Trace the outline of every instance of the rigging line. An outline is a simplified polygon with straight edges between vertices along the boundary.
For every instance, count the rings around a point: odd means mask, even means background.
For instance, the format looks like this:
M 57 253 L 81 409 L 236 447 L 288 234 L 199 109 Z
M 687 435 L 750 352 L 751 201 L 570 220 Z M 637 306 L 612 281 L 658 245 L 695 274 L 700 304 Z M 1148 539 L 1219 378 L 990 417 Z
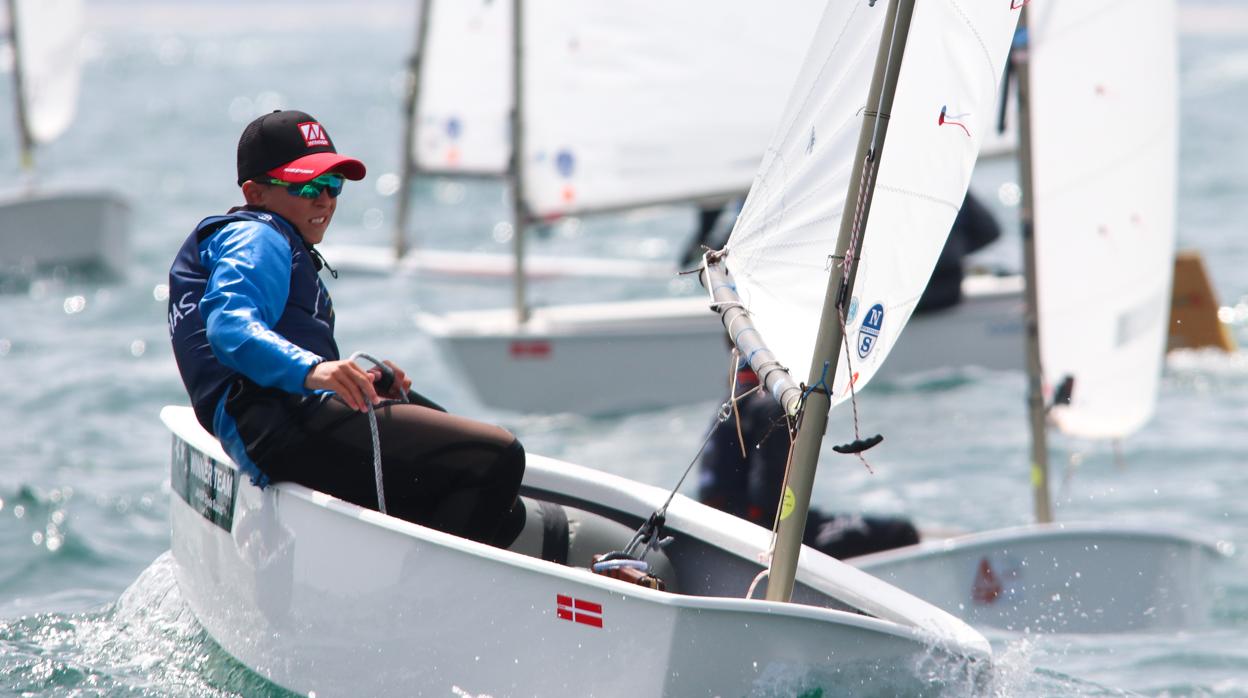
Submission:
M 748 458 L 748 454 L 746 449 L 744 436 L 742 430 L 740 413 L 737 407 L 737 403 L 760 389 L 761 384 L 755 386 L 738 397 L 733 397 L 733 412 L 735 419 L 735 425 L 741 454 L 743 459 Z
M 734 365 L 734 369 L 730 379 L 729 401 L 732 406 L 732 411 L 735 418 L 735 423 L 739 446 L 743 460 L 748 457 L 745 446 L 741 428 L 741 423 L 739 411 L 736 406 L 736 399 L 737 377 L 741 369 L 739 351 L 734 340 L 734 346 L 732 354 L 732 360 Z
M 711 425 L 699 448 L 663 504 L 656 512 L 656 514 L 664 514 L 693 467 L 698 461 L 719 424 L 726 420 L 731 413 L 732 406 L 726 402 L 721 407 L 717 416 L 717 422 Z
M 769 576 L 771 560 L 773 559 L 778 537 L 778 531 L 783 512 L 783 494 L 788 491 L 788 484 L 792 467 L 795 444 L 795 434 L 797 427 L 797 422 L 802 412 L 799 411 L 798 417 L 785 416 L 788 428 L 789 446 L 781 488 L 782 500 L 777 504 L 768 551 L 764 560 L 759 560 L 766 565 L 753 579 L 747 590 L 746 599 L 753 598 L 756 590 L 761 581 Z
M 740 359 L 739 351 L 734 341 L 731 354 L 731 362 L 729 376 L 729 393 L 731 397 L 735 388 L 737 371 L 739 371 Z
M 856 203 L 856 207 L 849 245 L 841 266 L 848 272 L 852 264 L 865 206 L 866 190 L 872 180 L 871 165 L 874 161 L 880 141 L 880 124 L 883 117 L 883 104 L 885 97 L 882 90 L 877 99 L 877 105 L 874 113 L 870 146 L 864 157 L 864 162 L 860 182 L 860 188 Z M 888 51 L 884 68 L 887 74 L 893 61 L 896 41 L 897 19 L 900 13 L 900 4 L 895 10 Z M 842 281 L 841 296 L 838 300 L 838 306 L 844 302 L 845 292 L 849 291 L 847 277 Z
M 897 20 L 901 10 L 899 2 L 895 8 L 895 12 L 893 20 L 892 31 L 890 38 L 889 48 L 884 69 L 885 75 L 889 72 L 893 58 L 894 51 L 896 44 L 896 32 L 898 24 Z M 871 140 L 871 153 L 874 153 L 879 140 L 879 124 L 883 111 L 882 107 L 885 98 L 882 90 L 878 98 L 875 120 Z
M 747 397 L 760 389 L 760 384 L 722 404 L 717 413 L 716 422 L 711 425 L 699 448 L 682 474 L 675 486 L 670 492 L 665 502 L 655 513 L 660 516 L 665 515 L 666 510 L 689 474 L 697 463 L 714 433 L 717 426 L 727 420 L 736 410 L 736 402 Z M 733 375 L 735 388 L 735 367 L 738 360 L 737 353 L 734 347 L 733 364 L 734 370 Z
M 371 437 L 376 493 L 378 505 L 378 511 L 383 514 L 387 513 L 384 496 L 383 477 L 379 436 L 379 430 L 373 405 L 369 402 L 367 411 Z M 362 352 L 356 352 L 351 357 L 352 362 L 362 358 L 367 359 L 375 364 L 381 365 L 376 359 Z
M 877 150 L 880 143 L 880 126 L 883 115 L 884 94 L 882 90 L 877 99 L 877 104 L 874 112 L 870 145 L 864 156 L 850 238 L 841 263 L 844 272 L 836 301 L 836 305 L 846 360 L 847 377 L 853 413 L 855 441 L 861 443 L 858 409 L 856 402 L 855 376 L 853 371 L 843 306 L 848 301 L 847 296 L 851 294 L 850 279 L 865 211 L 867 192 L 873 181 L 875 172 L 872 166 L 876 161 Z M 898 3 L 895 10 L 884 70 L 888 72 L 893 61 L 900 8 Z M 833 397 L 831 387 L 825 383 L 827 367 L 825 362 L 824 376 L 819 379 L 831 401 Z M 859 449 L 855 454 L 871 474 L 875 472 Z
M 373 404 L 369 402 L 368 407 L 368 416 L 372 446 L 376 493 L 378 502 L 378 511 L 383 514 L 387 513 L 384 496 L 382 463 L 381 456 L 379 430 Z M 389 372 L 393 380 L 392 371 L 380 360 L 364 352 L 357 351 L 351 355 L 349 361 L 354 362 L 360 359 L 368 360 L 384 373 Z M 407 398 L 400 385 L 401 402 L 408 402 Z
M 837 310 L 842 332 L 842 337 L 845 354 L 848 384 L 850 392 L 850 400 L 852 409 L 854 428 L 854 436 L 856 441 L 861 441 L 858 407 L 856 401 L 856 376 L 853 370 L 851 354 L 843 309 L 838 305 Z M 867 461 L 861 451 L 855 453 L 869 473 L 874 474 L 873 468 Z
M 840 266 L 845 270 L 845 274 L 842 278 L 840 291 L 837 300 L 837 306 L 841 307 L 846 300 L 845 296 L 849 291 L 849 275 L 850 269 L 855 259 L 855 251 L 861 230 L 862 220 L 865 213 L 865 202 L 868 189 L 871 185 L 873 172 L 871 166 L 874 159 L 874 146 L 869 152 L 865 154 L 860 179 L 858 196 L 855 205 L 854 219 L 851 228 L 851 235 Z

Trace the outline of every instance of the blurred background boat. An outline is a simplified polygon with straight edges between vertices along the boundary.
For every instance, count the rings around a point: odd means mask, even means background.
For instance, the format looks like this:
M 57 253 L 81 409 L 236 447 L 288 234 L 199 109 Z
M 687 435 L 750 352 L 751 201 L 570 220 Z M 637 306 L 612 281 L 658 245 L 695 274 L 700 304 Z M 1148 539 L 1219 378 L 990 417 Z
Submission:
M 127 231 L 130 211 L 127 202 L 116 192 L 101 187 L 79 188 L 48 187 L 39 182 L 35 162 L 37 146 L 51 142 L 72 127 L 77 113 L 85 10 L 82 0 L 7 0 L 7 32 L 13 99 L 21 175 L 17 186 L 0 189 L 0 273 L 58 266 L 97 267 L 115 275 L 123 273 L 128 259 Z M 86 118 L 110 118 L 104 112 L 95 111 Z

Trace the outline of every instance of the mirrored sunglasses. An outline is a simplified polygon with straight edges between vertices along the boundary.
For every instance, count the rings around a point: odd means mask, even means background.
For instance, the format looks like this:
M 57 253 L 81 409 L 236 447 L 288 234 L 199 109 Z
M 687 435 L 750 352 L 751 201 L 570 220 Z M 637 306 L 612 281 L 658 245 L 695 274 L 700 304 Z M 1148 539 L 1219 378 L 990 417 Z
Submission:
M 310 199 L 315 199 L 319 197 L 322 191 L 326 191 L 331 198 L 336 198 L 340 194 L 345 183 L 345 177 L 340 174 L 323 174 L 307 182 L 299 183 L 291 183 L 275 178 L 269 178 L 268 183 L 272 185 L 283 186 L 290 195 Z

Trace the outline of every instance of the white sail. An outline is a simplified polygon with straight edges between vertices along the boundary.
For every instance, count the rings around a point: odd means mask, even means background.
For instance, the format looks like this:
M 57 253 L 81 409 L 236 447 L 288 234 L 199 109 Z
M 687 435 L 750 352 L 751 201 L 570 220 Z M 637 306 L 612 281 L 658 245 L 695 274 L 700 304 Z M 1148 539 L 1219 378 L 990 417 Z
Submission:
M 531 212 L 544 216 L 744 193 L 749 187 L 825 4 L 822 0 L 794 0 L 778 12 L 743 0 L 634 0 L 630 2 L 558 2 L 554 0 L 529 0 L 525 5 L 524 73 L 525 193 Z
M 995 111 L 1003 69 L 1018 11 L 1008 3 L 919 2 L 915 8 L 862 251 L 846 323 L 849 352 L 843 350 L 832 387 L 834 404 L 848 397 L 847 375 L 856 374 L 856 387 L 865 385 L 891 350 L 923 290 L 966 191 L 981 139 L 995 126 Z M 777 359 L 802 381 L 809 366 L 842 215 L 853 215 L 854 205 L 845 201 L 854 150 L 865 111 L 875 107 L 864 103 L 887 4 L 862 2 L 830 3 L 781 123 L 727 246 L 727 260 L 746 308 Z
M 527 150 L 525 192 L 530 211 L 540 216 L 723 196 L 744 192 L 749 186 L 823 4 L 822 0 L 798 0 L 782 12 L 763 12 L 745 1 L 703 0 L 673 4 L 652 0 L 622 4 L 603 1 L 571 4 L 531 0 L 525 3 L 524 125 Z M 504 175 L 510 155 L 512 2 L 499 0 L 442 0 L 426 4 L 430 26 L 422 69 L 413 158 L 420 170 Z
M 1042 2 L 1030 4 L 1032 144 L 1037 275 L 1042 366 L 1050 390 L 1068 376 L 1075 378 L 1071 405 L 1054 409 L 1051 415 L 1063 431 L 1085 437 L 1120 437 L 1137 429 L 1153 414 L 1165 346 L 1174 250 L 1177 143 L 1176 9 L 1174 0 L 1088 0 L 1077 2 Z
M 23 99 L 29 135 L 35 143 L 45 143 L 54 140 L 68 128 L 75 115 L 79 89 L 81 65 L 81 42 L 83 27 L 83 4 L 81 0 L 15 0 L 11 6 L 17 15 L 11 19 L 16 31 L 19 53 L 17 57 L 22 73 Z
M 417 167 L 424 170 L 503 175 L 510 159 L 510 112 L 512 101 L 511 64 L 511 28 L 512 2 L 500 0 L 425 0 L 421 7 L 428 15 L 429 28 L 420 78 L 420 102 L 415 121 L 412 158 Z

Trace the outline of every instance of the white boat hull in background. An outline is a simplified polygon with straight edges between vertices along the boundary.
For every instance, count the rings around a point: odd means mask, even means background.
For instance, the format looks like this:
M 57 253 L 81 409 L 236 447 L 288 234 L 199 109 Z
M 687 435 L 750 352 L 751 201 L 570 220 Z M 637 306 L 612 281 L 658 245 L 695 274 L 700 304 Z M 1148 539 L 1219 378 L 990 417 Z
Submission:
M 515 258 L 512 254 L 416 248 L 397 258 L 392 249 L 379 246 L 329 244 L 318 246 L 318 250 L 337 270 L 376 274 L 396 273 L 484 279 L 511 279 L 515 270 Z M 571 278 L 669 279 L 675 274 L 675 266 L 669 262 L 582 257 L 526 255 L 525 262 L 526 277 L 534 280 Z
M 418 314 L 415 323 L 439 345 L 444 356 L 453 362 L 478 399 L 490 407 L 525 412 L 600 414 L 662 407 L 727 397 L 731 367 L 723 327 L 704 296 L 535 308 L 528 322 L 518 327 L 513 310 L 466 311 L 444 315 Z M 913 317 L 904 336 L 880 372 L 886 379 L 916 372 L 968 366 L 1005 370 L 1021 370 L 1022 355 L 1021 281 L 1019 277 L 973 276 L 964 281 L 964 301 L 956 307 Z
M 454 695 L 641 696 L 795 695 L 819 689 L 841 695 L 900 695 L 945 690 L 961 695 L 983 690 L 991 669 L 991 649 L 981 635 L 946 613 L 832 558 L 807 550 L 802 558 L 794 604 L 743 599 L 770 542 L 770 532 L 677 495 L 667 512 L 667 531 L 675 540 L 662 551 L 674 571 L 667 580 L 677 593 L 653 590 L 515 552 L 493 548 L 379 514 L 296 485 L 282 484 L 261 491 L 247 483 L 186 407 L 166 407 L 160 415 L 175 435 L 172 459 L 172 549 L 180 591 L 204 628 L 223 649 L 265 678 L 295 692 L 320 696 Z M 667 491 L 532 455 L 525 476 L 526 494 L 636 525 L 666 501 Z
M 40 191 L 0 198 L 0 271 L 18 269 L 24 270 L 54 266 L 99 266 L 113 273 L 123 273 L 128 259 L 127 229 L 131 210 L 125 200 L 112 192 L 98 191 Z
M 1183 533 L 1163 529 L 1096 523 L 1030 525 L 934 541 L 852 559 L 853 565 L 929 601 L 977 627 L 1029 633 L 1112 633 L 1145 631 L 1170 632 L 1198 628 L 1209 621 L 1212 566 L 1234 549 L 1229 543 L 1205 541 Z

